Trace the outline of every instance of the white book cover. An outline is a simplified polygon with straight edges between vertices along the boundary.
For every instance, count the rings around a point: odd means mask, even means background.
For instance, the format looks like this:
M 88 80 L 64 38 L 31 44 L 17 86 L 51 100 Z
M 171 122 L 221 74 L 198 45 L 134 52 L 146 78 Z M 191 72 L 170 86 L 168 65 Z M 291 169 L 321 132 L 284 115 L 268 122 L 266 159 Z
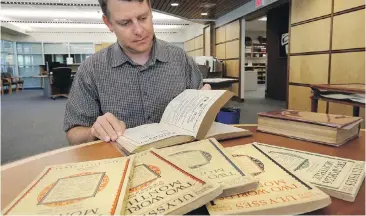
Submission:
M 259 143 L 252 143 L 265 152 L 283 166 L 287 169 L 310 182 L 331 196 L 351 202 L 354 201 L 365 177 L 365 162 L 326 155 L 292 149 L 271 145 Z

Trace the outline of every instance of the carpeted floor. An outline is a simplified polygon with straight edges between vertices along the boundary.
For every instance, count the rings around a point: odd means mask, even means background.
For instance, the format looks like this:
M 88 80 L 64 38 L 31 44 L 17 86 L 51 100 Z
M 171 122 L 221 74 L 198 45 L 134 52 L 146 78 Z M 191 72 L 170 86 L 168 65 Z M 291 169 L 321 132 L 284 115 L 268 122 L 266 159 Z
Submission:
M 55 100 L 44 98 L 42 90 L 25 90 L 11 95 L 4 94 L 1 99 L 1 164 L 2 164 L 66 146 L 69 146 L 62 128 L 63 122 L 64 111 L 67 99 L 61 98 Z M 285 107 L 285 103 L 272 100 L 264 99 L 264 87 L 260 87 L 258 91 L 250 92 L 246 92 L 245 97 L 245 103 L 234 102 L 230 102 L 229 106 L 241 108 L 241 118 L 240 123 L 257 123 L 257 118 L 256 114 L 261 111 L 267 111 L 279 109 Z

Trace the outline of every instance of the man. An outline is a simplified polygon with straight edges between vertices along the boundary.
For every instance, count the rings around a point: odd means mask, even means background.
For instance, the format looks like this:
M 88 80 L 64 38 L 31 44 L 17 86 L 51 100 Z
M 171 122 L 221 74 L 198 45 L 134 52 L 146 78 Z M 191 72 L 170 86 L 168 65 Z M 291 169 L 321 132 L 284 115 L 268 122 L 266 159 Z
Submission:
M 202 85 L 202 76 L 197 66 L 193 61 L 183 50 L 168 43 L 155 38 L 152 19 L 152 10 L 149 0 L 99 0 L 103 13 L 103 20 L 111 32 L 115 33 L 118 39 L 116 43 L 86 59 L 79 68 L 73 83 L 66 108 L 64 126 L 70 144 L 77 144 L 101 139 L 107 142 L 116 140 L 118 136 L 122 135 L 126 128 L 138 126 L 144 124 L 159 122 L 165 108 L 172 99 L 186 89 L 199 89 Z M 210 89 L 210 86 L 204 86 L 203 89 Z

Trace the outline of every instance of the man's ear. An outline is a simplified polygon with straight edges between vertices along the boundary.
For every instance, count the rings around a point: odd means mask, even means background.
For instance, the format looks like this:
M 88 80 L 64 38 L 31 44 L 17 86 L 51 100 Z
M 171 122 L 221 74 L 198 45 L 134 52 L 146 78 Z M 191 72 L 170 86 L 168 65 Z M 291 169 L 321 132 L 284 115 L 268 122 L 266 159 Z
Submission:
M 114 32 L 114 29 L 111 23 L 106 15 L 103 15 L 102 18 L 106 26 L 108 27 L 111 32 Z

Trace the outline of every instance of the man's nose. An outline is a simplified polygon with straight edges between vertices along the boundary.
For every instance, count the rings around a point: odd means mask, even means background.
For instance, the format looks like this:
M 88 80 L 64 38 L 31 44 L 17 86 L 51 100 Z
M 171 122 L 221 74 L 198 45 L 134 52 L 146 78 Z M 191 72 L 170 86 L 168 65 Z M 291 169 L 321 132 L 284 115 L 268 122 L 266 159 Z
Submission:
M 143 29 L 140 23 L 138 22 L 134 22 L 133 27 L 133 33 L 136 35 L 141 35 L 143 33 Z

